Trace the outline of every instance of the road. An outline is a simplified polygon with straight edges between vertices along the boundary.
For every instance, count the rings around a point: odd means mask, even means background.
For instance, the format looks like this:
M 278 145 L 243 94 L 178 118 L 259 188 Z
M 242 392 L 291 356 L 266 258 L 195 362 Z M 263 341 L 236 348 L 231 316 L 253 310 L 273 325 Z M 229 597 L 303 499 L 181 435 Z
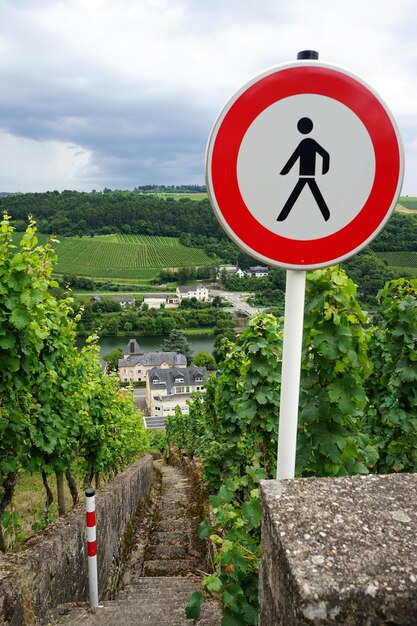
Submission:
M 230 303 L 235 311 L 242 313 L 246 315 L 250 316 L 259 311 L 260 309 L 252 306 L 243 300 L 246 297 L 248 297 L 248 293 L 244 294 L 240 292 L 234 292 L 210 289 L 210 296 L 214 297 L 219 296 Z

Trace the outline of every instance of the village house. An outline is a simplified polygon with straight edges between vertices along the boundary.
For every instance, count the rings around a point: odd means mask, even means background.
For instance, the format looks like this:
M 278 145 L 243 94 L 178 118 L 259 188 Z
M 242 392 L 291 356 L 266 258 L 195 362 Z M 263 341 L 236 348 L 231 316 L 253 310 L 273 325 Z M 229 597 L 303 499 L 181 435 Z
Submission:
M 217 279 L 221 279 L 224 276 L 236 276 L 242 279 L 245 275 L 244 271 L 240 269 L 237 265 L 220 265 L 217 270 L 216 277 Z
M 256 278 L 269 276 L 268 275 L 269 271 L 269 268 L 265 266 L 251 266 L 247 272 L 247 274 L 251 277 L 256 277 Z
M 179 306 L 179 297 L 175 294 L 164 294 L 157 293 L 153 294 L 145 294 L 143 297 L 143 304 L 145 304 L 151 309 L 159 309 L 162 305 L 166 308 L 174 308 Z
M 113 297 L 112 300 L 119 303 L 120 307 L 123 309 L 129 308 L 130 307 L 134 307 L 136 302 L 134 297 Z
M 204 285 L 199 284 L 193 287 L 187 286 L 179 286 L 176 290 L 176 294 L 178 298 L 181 304 L 182 299 L 188 299 L 195 298 L 199 301 L 208 301 L 209 297 L 208 290 Z
M 193 365 L 182 369 L 174 368 L 167 369 L 154 368 L 147 372 L 146 392 L 147 404 L 151 416 L 167 416 L 175 414 L 175 409 L 178 405 L 184 414 L 188 414 L 189 410 L 187 403 L 194 391 L 205 392 L 205 380 L 207 376 L 207 371 L 205 367 L 197 367 Z
M 135 339 L 131 339 L 124 350 L 124 358 L 118 361 L 119 378 L 121 382 L 137 382 L 146 381 L 146 375 L 149 370 L 156 367 L 166 369 L 174 367 L 179 368 L 185 368 L 187 365 L 186 356 L 177 352 L 159 352 L 159 351 L 144 353 Z

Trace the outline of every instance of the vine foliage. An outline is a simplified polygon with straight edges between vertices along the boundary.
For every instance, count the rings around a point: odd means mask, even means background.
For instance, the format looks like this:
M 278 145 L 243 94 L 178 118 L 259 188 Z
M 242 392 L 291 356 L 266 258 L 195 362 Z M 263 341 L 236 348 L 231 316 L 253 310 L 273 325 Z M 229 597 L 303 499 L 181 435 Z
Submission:
M 50 242 L 42 246 L 38 245 L 35 222 L 30 222 L 17 247 L 13 244 L 13 230 L 8 216 L 4 215 L 0 228 L 0 520 L 7 521 L 6 509 L 11 505 L 20 469 L 41 472 L 47 489 L 47 477 L 52 473 L 62 476 L 76 459 L 81 460 L 91 481 L 93 473 L 112 474 L 138 456 L 146 446 L 146 435 L 142 424 L 134 410 L 133 399 L 121 397 L 117 378 L 103 374 L 98 361 L 98 349 L 95 338 L 91 338 L 86 347 L 78 351 L 75 342 L 78 317 L 74 316 L 71 298 L 55 299 L 50 290 L 58 285 L 51 276 L 56 257 Z M 0 526 L 0 551 L 8 548 Z
M 379 295 L 380 315 L 373 326 L 356 301 L 356 286 L 338 266 L 308 273 L 307 280 L 296 471 L 296 476 L 337 476 L 382 471 L 415 470 L 417 442 L 416 399 L 416 321 L 417 302 L 415 281 L 400 280 L 388 283 Z M 202 475 L 210 494 L 212 517 L 201 525 L 201 535 L 216 548 L 214 570 L 204 581 L 207 591 L 219 595 L 223 605 L 222 626 L 257 624 L 257 571 L 259 566 L 261 509 L 259 499 L 259 480 L 275 477 L 280 388 L 282 321 L 264 313 L 253 316 L 236 343 L 224 346 L 224 358 L 208 383 L 206 394 L 192 399 L 188 416 L 178 413 L 168 422 L 167 439 L 202 459 Z M 187 610 L 189 617 L 198 618 L 203 595 L 196 593 L 191 599 Z
M 371 350 L 374 367 L 367 384 L 367 392 L 370 398 L 368 411 L 369 421 L 368 426 L 375 440 L 379 453 L 379 458 L 376 467 L 378 472 L 404 471 L 413 472 L 417 471 L 417 279 L 412 280 L 401 279 L 388 282 L 378 295 L 379 309 L 371 342 Z

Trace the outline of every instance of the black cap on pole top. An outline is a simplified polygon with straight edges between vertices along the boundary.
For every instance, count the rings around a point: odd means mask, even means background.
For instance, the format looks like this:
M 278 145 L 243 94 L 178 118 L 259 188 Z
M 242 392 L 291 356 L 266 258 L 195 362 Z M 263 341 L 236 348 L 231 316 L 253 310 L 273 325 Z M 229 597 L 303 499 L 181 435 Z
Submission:
M 312 50 L 304 50 L 297 53 L 297 60 L 302 60 L 311 59 L 318 60 L 319 56 L 319 52 Z
M 95 492 L 95 490 L 91 488 L 87 488 L 85 491 L 85 495 L 86 497 L 90 497 L 94 496 Z

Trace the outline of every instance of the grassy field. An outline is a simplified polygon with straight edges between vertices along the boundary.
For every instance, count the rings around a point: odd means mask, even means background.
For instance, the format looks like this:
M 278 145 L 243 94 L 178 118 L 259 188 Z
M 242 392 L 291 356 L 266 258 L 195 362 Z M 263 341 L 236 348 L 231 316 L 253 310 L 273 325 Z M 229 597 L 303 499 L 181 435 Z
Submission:
M 417 212 L 417 198 L 415 197 L 403 196 L 405 197 L 400 197 L 398 202 L 397 209 L 397 210 L 401 211 L 410 212 Z
M 200 193 L 176 193 L 160 192 L 156 192 L 155 195 L 162 198 L 174 198 L 180 200 L 185 198 L 198 201 L 203 200 L 208 198 L 207 193 L 204 192 Z
M 3 528 L 9 549 L 17 546 L 25 540 L 38 532 L 50 522 L 54 521 L 58 515 L 57 506 L 57 495 L 56 482 L 53 475 L 48 478 L 49 485 L 53 494 L 54 501 L 47 516 L 45 509 L 45 493 L 41 476 L 37 473 L 31 474 L 22 471 L 19 475 L 19 479 L 13 500 L 13 505 L 11 509 L 7 509 L 6 513 L 6 517 L 3 521 Z M 72 506 L 72 499 L 66 481 L 65 482 L 64 488 L 65 492 L 65 501 L 68 511 Z M 80 487 L 80 497 L 82 497 L 82 490 Z
M 155 237 L 143 235 L 124 235 L 116 234 L 91 237 L 59 237 L 60 242 L 56 247 L 59 261 L 54 270 L 60 274 L 73 274 L 92 278 L 115 279 L 128 279 L 148 281 L 156 277 L 160 269 L 210 265 L 214 262 L 201 250 L 182 246 L 177 238 L 169 237 Z M 39 239 L 40 243 L 44 243 L 47 237 L 40 234 Z M 15 233 L 16 242 L 21 237 L 21 233 Z

